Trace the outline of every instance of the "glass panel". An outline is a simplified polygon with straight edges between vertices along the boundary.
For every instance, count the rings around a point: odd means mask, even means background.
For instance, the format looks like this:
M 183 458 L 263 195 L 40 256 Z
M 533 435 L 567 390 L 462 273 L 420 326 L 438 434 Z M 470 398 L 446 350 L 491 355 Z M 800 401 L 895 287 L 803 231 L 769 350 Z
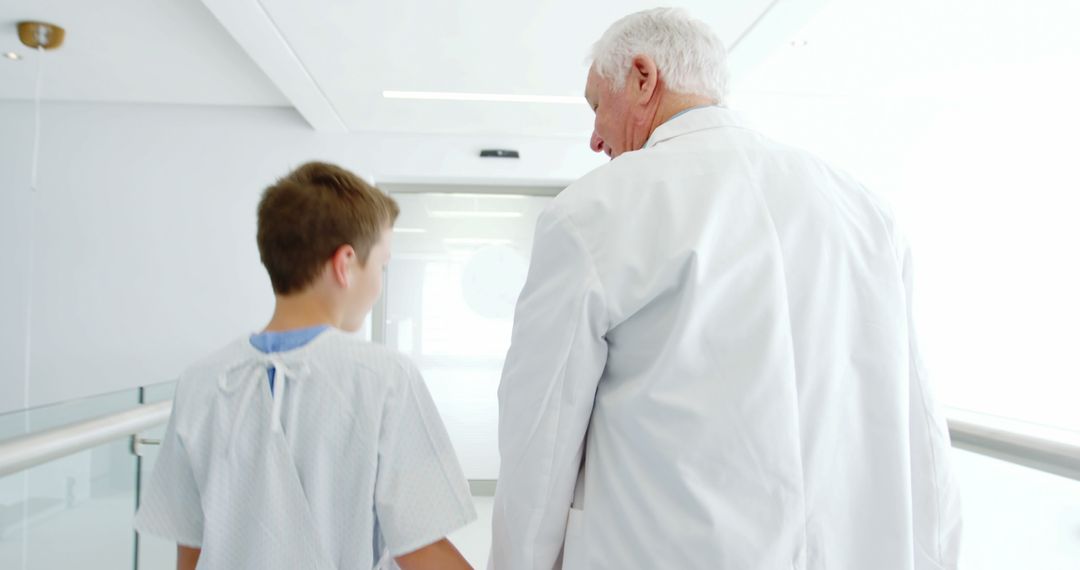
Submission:
M 964 514 L 960 569 L 1011 570 L 1022 568 L 1045 570 L 1074 570 L 1080 567 L 1080 481 L 1060 477 L 969 452 L 954 449 L 953 458 L 961 488 Z
M 392 259 L 388 271 L 386 291 L 386 343 L 413 358 L 422 371 L 449 432 L 465 472 L 470 479 L 496 479 L 498 471 L 497 434 L 497 389 L 504 357 L 509 346 L 514 307 L 526 276 L 536 219 L 551 198 L 513 195 L 432 194 L 395 194 L 402 211 L 395 229 Z
M 61 426 L 123 411 L 131 408 L 138 403 L 138 389 L 130 389 L 120 391 L 17 411 L 0 414 L 0 440 Z
M 0 568 L 27 570 L 67 568 L 77 561 L 80 568 L 99 569 L 131 568 L 133 564 L 134 534 L 131 524 L 135 501 L 136 469 L 128 438 L 121 439 L 34 467 L 26 471 L 0 478 Z M 5 438 L 68 424 L 129 409 L 137 404 L 137 390 L 129 390 L 0 416 L 0 429 Z
M 176 387 L 176 380 L 163 383 L 157 384 L 144 387 L 143 396 L 143 403 L 149 404 L 173 399 Z
M 23 435 L 29 428 L 27 424 L 28 419 L 26 413 L 21 412 L 11 412 L 0 415 L 0 441 Z
M 138 534 L 138 568 L 142 570 L 172 568 L 176 566 L 176 543 L 148 534 Z M 159 445 L 144 444 L 140 446 L 141 461 L 139 462 L 140 478 L 141 483 L 147 481 L 153 472 L 159 450 Z M 145 403 L 153 403 L 172 399 L 176 386 L 176 381 L 145 387 L 143 397 Z M 159 441 L 163 438 L 166 427 L 164 424 L 154 429 L 141 433 L 141 439 Z
M 4 477 L 0 477 L 0 567 L 7 569 L 24 569 L 25 556 L 24 523 L 29 514 L 28 510 L 30 505 L 25 499 L 28 495 L 27 485 L 29 480 L 26 473 L 18 473 Z

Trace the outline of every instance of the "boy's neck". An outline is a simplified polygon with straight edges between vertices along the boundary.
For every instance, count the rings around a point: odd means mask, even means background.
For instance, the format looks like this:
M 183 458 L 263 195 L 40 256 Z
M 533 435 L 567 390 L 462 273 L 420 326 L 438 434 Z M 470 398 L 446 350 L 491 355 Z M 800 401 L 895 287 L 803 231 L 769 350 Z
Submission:
M 337 327 L 341 318 L 335 318 L 334 312 L 328 307 L 324 301 L 316 296 L 301 294 L 284 296 L 276 295 L 276 305 L 272 318 L 265 328 L 264 332 L 275 332 L 313 327 L 323 325 Z

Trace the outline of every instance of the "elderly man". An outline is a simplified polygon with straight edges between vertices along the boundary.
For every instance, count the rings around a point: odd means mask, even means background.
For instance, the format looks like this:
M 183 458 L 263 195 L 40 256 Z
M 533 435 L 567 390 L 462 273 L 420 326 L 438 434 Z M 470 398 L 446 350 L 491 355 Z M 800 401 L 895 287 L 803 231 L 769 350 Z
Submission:
M 805 152 L 772 142 L 723 107 L 724 47 L 707 26 L 677 10 L 656 8 L 618 20 L 595 45 L 585 95 L 596 116 L 591 146 L 613 158 L 559 195 L 538 221 L 531 269 L 517 308 L 512 343 L 499 392 L 501 472 L 494 507 L 492 569 L 570 569 L 898 570 L 955 568 L 959 530 L 958 501 L 948 462 L 948 432 L 930 394 L 911 327 L 911 260 L 887 210 L 857 183 Z

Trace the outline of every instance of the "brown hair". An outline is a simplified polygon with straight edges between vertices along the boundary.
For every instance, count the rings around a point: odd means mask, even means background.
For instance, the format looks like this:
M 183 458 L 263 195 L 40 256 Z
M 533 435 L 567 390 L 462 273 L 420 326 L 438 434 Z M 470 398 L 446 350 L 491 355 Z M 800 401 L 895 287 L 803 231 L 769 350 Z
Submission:
M 366 264 L 372 247 L 380 240 L 382 230 L 395 222 L 400 210 L 395 201 L 348 170 L 329 163 L 311 162 L 299 167 L 265 190 L 258 206 L 257 241 L 261 259 L 268 272 L 275 293 L 282 295 L 298 292 L 314 282 L 325 264 L 341 245 L 352 245 L 362 264 Z

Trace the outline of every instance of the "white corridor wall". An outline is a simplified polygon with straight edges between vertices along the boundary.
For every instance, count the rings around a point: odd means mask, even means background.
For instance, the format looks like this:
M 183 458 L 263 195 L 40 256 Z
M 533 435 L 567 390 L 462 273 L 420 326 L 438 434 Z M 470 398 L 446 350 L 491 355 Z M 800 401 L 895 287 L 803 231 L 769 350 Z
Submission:
M 391 134 L 328 134 L 315 132 L 290 108 L 45 103 L 42 108 L 39 189 L 30 191 L 33 108 L 29 102 L 0 101 L 0 378 L 0 413 L 172 379 L 186 364 L 227 341 L 264 324 L 274 300 L 255 246 L 255 208 L 262 189 L 293 167 L 312 159 L 334 161 L 376 181 L 558 186 L 576 178 L 604 161 L 589 151 L 586 139 L 491 136 L 452 137 Z M 480 159 L 480 148 L 518 148 L 521 160 Z

